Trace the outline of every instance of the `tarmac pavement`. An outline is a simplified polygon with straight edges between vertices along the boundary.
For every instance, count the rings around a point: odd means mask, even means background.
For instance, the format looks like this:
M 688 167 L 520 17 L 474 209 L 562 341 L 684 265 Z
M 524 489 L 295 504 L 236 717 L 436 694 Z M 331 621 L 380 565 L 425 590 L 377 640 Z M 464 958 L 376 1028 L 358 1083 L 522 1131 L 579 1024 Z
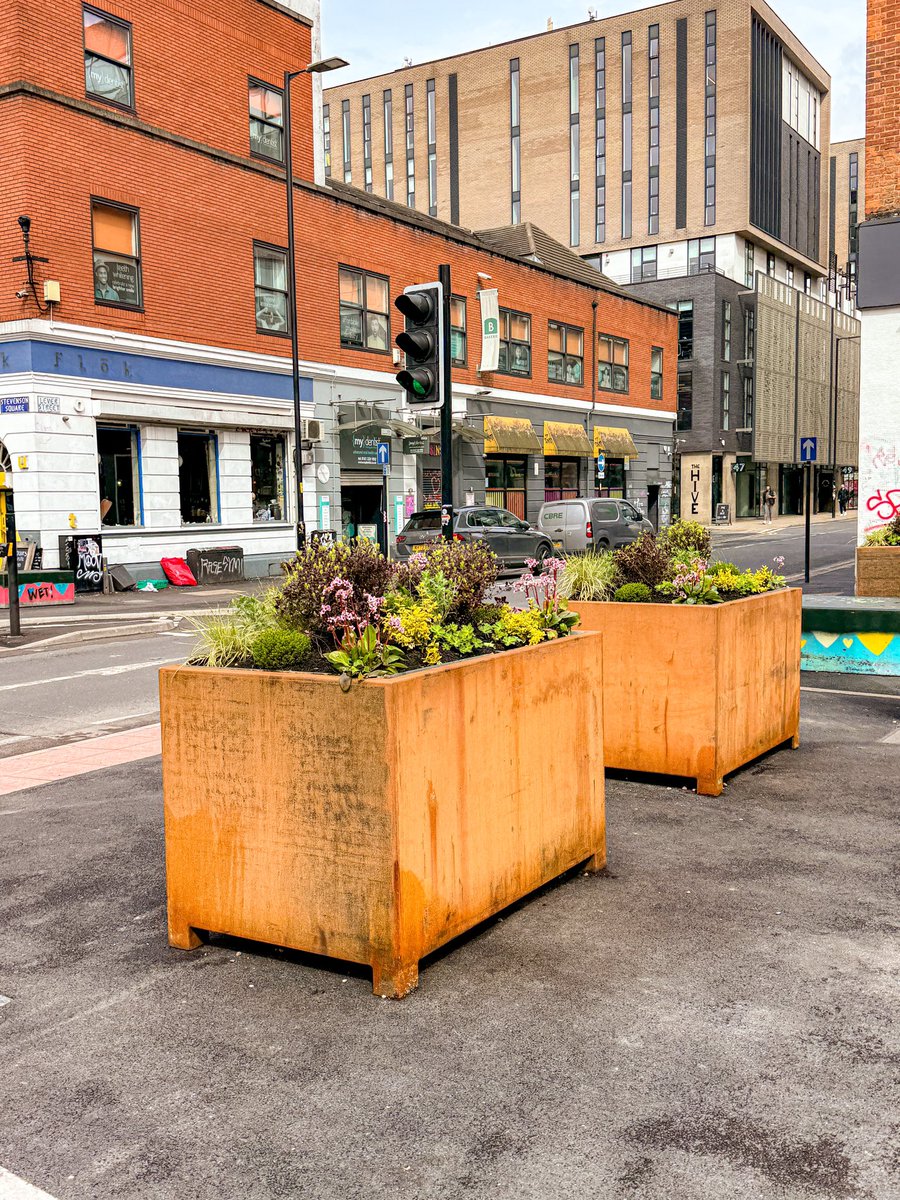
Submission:
M 399 1198 L 414 1200 L 598 1200 L 894 1200 L 900 1193 L 897 1004 L 898 1000 L 897 779 L 900 762 L 900 681 L 804 676 L 802 748 L 776 752 L 732 777 L 724 796 L 712 800 L 660 782 L 609 780 L 610 869 L 601 876 L 573 875 L 496 918 L 424 963 L 419 990 L 400 1003 L 375 999 L 365 970 L 219 937 L 189 955 L 166 945 L 159 761 L 150 759 L 15 793 L 0 799 L 0 995 L 0 1126 L 0 1165 L 60 1200 L 229 1200 Z

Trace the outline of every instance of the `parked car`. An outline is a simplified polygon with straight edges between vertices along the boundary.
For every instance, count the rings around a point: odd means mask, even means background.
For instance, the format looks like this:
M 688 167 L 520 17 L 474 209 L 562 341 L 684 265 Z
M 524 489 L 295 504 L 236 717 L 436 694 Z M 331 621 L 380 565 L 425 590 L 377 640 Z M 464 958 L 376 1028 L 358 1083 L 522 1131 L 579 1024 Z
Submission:
M 553 543 L 548 536 L 503 508 L 483 506 L 466 506 L 455 511 L 454 538 L 462 541 L 475 540 L 480 541 L 493 551 L 505 571 L 524 567 L 526 560 L 532 558 L 542 561 L 553 556 Z M 396 540 L 396 557 L 403 561 L 426 545 L 439 539 L 441 535 L 441 513 L 437 509 L 412 513 Z
M 645 531 L 653 532 L 653 526 L 628 500 L 609 498 L 592 499 L 580 498 L 543 503 L 538 518 L 538 528 L 551 539 L 554 548 L 568 554 L 603 549 L 613 549 L 632 543 Z

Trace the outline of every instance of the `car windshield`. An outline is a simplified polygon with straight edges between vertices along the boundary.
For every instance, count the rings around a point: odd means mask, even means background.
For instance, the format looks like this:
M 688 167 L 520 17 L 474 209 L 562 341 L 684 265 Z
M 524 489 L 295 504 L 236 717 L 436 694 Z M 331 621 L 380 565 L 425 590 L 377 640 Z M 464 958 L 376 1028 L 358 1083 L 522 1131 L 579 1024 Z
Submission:
M 438 531 L 440 528 L 440 511 L 416 513 L 412 515 L 405 526 L 402 532 L 427 531 Z

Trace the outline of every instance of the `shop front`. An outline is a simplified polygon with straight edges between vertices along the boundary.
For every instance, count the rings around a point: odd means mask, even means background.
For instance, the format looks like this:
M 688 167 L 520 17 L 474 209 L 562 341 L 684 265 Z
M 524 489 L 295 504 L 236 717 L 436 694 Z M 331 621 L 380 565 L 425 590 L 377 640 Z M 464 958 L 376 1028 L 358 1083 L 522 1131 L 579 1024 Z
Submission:
M 545 421 L 543 429 L 544 473 L 544 500 L 551 502 L 578 497 L 585 494 L 591 473 L 590 464 L 593 454 L 591 442 L 583 425 L 574 423 L 551 421 Z
M 526 418 L 506 417 L 488 415 L 484 420 L 485 440 L 484 445 L 485 505 L 506 508 L 523 520 L 527 520 L 527 487 L 529 475 L 529 457 L 543 454 L 543 447 L 530 420 Z
M 605 461 L 602 476 L 595 470 L 595 480 L 594 495 L 602 497 L 641 499 L 628 495 L 627 476 L 631 461 L 638 458 L 638 450 L 631 433 L 626 427 L 596 426 L 593 432 L 593 450 L 595 462 L 598 455 L 603 454 Z

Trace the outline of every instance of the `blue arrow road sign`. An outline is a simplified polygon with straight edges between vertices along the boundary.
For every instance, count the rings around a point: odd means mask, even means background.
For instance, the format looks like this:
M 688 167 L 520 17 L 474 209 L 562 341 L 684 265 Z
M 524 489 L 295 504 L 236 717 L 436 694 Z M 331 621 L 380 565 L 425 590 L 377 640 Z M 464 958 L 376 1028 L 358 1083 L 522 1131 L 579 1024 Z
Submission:
M 817 459 L 817 438 L 811 437 L 807 437 L 800 440 L 800 459 L 801 463 L 814 463 Z
M 379 442 L 377 445 L 377 461 L 378 465 L 385 466 L 389 465 L 390 461 L 390 448 L 389 443 L 383 442 Z
M 598 453 L 596 460 L 597 473 L 601 476 L 605 470 L 605 453 Z

